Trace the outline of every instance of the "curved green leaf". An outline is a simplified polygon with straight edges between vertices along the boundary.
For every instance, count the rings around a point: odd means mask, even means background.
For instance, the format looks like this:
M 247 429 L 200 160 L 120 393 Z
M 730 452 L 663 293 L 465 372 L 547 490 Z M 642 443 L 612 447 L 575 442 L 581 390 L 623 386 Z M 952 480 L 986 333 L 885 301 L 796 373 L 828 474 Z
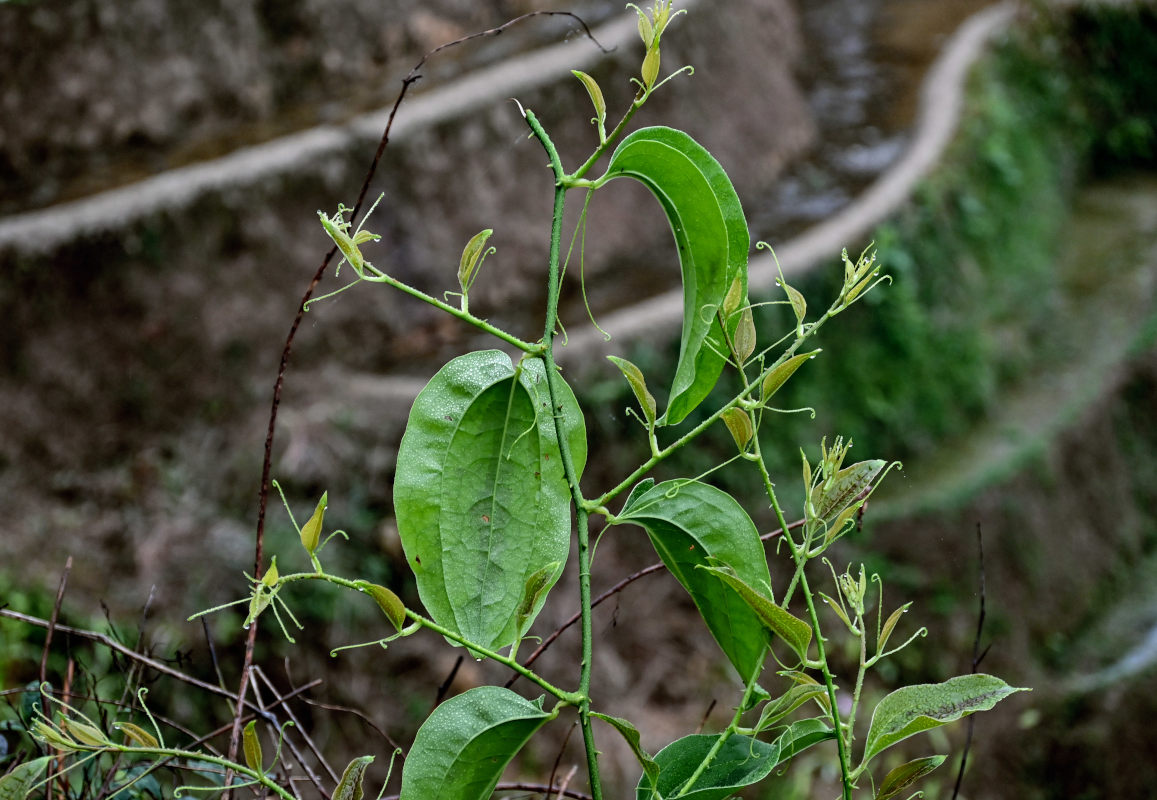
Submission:
M 653 782 L 658 779 L 660 768 L 656 761 L 641 747 L 641 734 L 629 720 L 592 711 L 591 716 L 600 719 L 615 728 L 620 734 L 631 749 L 647 777 Z
M 437 707 L 420 728 L 403 766 L 400 800 L 484 800 L 490 797 L 505 767 L 534 733 L 556 715 L 543 710 L 542 698 L 532 703 L 507 689 L 495 686 L 480 686 L 450 699 Z
M 817 355 L 821 351 L 817 350 L 810 352 L 796 355 L 771 370 L 763 380 L 761 388 L 761 399 L 765 402 L 770 399 L 803 364 Z
M 812 490 L 810 497 L 815 516 L 825 522 L 831 522 L 843 511 L 853 505 L 861 495 L 865 493 L 886 469 L 887 462 L 876 459 L 856 463 L 841 469 L 829 480 L 822 482 Z
M 251 720 L 245 727 L 243 731 L 243 751 L 246 764 L 249 768 L 264 775 L 262 747 L 259 736 L 256 730 L 256 720 Z
M 946 759 L 946 755 L 937 755 L 912 760 L 891 770 L 881 783 L 874 800 L 887 800 L 899 794 L 907 788 L 940 766 Z
M 664 564 L 689 593 L 711 632 L 744 681 L 748 680 L 764 658 L 768 639 L 759 617 L 736 590 L 700 567 L 719 562 L 729 565 L 750 585 L 770 587 L 770 576 L 762 543 L 754 523 L 735 499 L 711 485 L 692 481 L 669 481 L 654 486 L 639 496 L 632 492 L 630 503 L 616 520 L 621 523 L 634 523 L 644 528 Z
M 834 737 L 834 732 L 819 719 L 808 719 L 792 724 L 775 742 L 769 743 L 740 734 L 731 735 L 685 795 L 677 794 L 704 760 L 718 739 L 718 735 L 698 734 L 681 738 L 659 751 L 654 758 L 660 769 L 657 782 L 644 773 L 637 787 L 636 800 L 650 800 L 656 797 L 668 798 L 678 796 L 683 800 L 724 800 L 740 789 L 754 784 L 766 777 L 778 765 L 810 746 Z
M 648 389 L 642 372 L 636 365 L 626 359 L 614 356 L 607 356 L 608 359 L 618 367 L 630 385 L 643 412 L 645 419 L 649 426 L 653 426 L 656 421 L 657 413 L 657 405 L 655 399 Z
M 333 800 L 363 800 L 364 794 L 363 782 L 365 774 L 369 766 L 374 760 L 374 756 L 368 755 L 354 758 L 347 766 L 333 794 Z
M 19 765 L 6 775 L 0 776 L 0 800 L 24 800 L 41 778 L 48 764 L 53 760 L 53 756 L 44 756 Z
M 863 764 L 885 749 L 913 735 L 957 720 L 978 711 L 989 710 L 1010 694 L 1030 689 L 1011 687 L 1002 680 L 990 675 L 980 673 L 958 676 L 938 684 L 920 684 L 903 687 L 884 697 L 875 708 L 866 741 Z
M 684 132 L 664 127 L 639 129 L 624 139 L 613 154 L 604 181 L 627 175 L 642 182 L 658 198 L 674 233 L 681 265 L 684 300 L 683 325 L 678 362 L 662 424 L 678 424 L 706 397 L 723 370 L 727 348 L 717 316 L 733 282 L 739 278 L 744 305 L 746 301 L 749 236 L 743 210 L 733 185 L 723 169 L 710 153 Z M 736 317 L 727 322 L 731 336 L 740 320 Z
M 810 625 L 776 604 L 769 598 L 745 581 L 728 565 L 720 566 L 708 565 L 701 568 L 705 571 L 715 575 L 737 592 L 756 614 L 763 625 L 770 631 L 783 639 L 802 660 L 807 660 L 807 652 L 813 633 Z
M 570 548 L 571 500 L 557 441 L 544 368 L 540 359 L 525 360 L 517 371 L 506 354 L 492 349 L 455 358 L 438 372 L 415 400 L 398 453 L 394 498 L 399 535 L 425 608 L 435 621 L 483 647 L 498 649 L 517 642 L 530 626 L 563 569 Z M 560 413 L 576 469 L 581 473 L 586 457 L 585 430 L 579 406 L 568 386 L 561 380 Z M 530 579 L 551 563 L 557 565 L 552 574 L 537 580 L 536 600 L 528 613 L 519 607 Z

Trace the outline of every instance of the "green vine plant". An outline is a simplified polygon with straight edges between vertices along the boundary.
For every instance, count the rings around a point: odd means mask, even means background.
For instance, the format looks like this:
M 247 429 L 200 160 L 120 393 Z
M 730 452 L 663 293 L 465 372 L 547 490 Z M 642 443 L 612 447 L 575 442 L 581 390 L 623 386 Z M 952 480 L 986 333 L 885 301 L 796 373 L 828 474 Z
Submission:
M 796 324 L 770 345 L 755 327 L 746 284 L 750 239 L 741 203 L 723 166 L 688 134 L 666 127 L 626 128 L 654 91 L 689 66 L 661 79 L 661 40 L 677 16 L 672 0 L 657 0 L 651 8 L 633 8 L 645 51 L 633 101 L 609 132 L 604 94 L 592 76 L 575 71 L 594 107 L 598 143 L 583 164 L 568 172 L 547 132 L 531 109 L 518 109 L 549 161 L 554 189 L 543 335 L 532 342 L 496 327 L 470 312 L 469 293 L 479 275 L 491 230 L 479 232 L 465 245 L 458 272 L 457 305 L 425 294 L 375 266 L 361 250 L 379 241 L 361 222 L 352 231 L 345 206 L 319 220 L 355 276 L 349 285 L 384 283 L 492 335 L 519 358 L 497 349 L 465 353 L 443 366 L 415 399 L 398 451 L 394 497 L 398 533 L 424 610 L 407 607 L 391 588 L 327 571 L 321 559 L 325 545 L 326 494 L 298 532 L 312 570 L 281 575 L 274 559 L 252 584 L 245 627 L 272 609 L 286 638 L 298 624 L 281 593 L 290 584 L 321 580 L 370 596 L 380 608 L 392 631 L 367 644 L 381 645 L 425 630 L 509 669 L 542 692 L 533 700 L 502 686 L 479 686 L 440 703 L 419 728 L 402 768 L 400 800 L 482 800 L 491 796 L 506 766 L 536 733 L 563 715 L 576 713 L 583 737 L 589 797 L 604 798 L 595 721 L 624 739 L 639 761 L 639 800 L 722 800 L 786 768 L 790 759 L 811 748 L 830 748 L 844 799 L 908 797 L 913 785 L 947 759 L 943 753 L 915 759 L 880 775 L 872 770 L 880 753 L 906 739 L 991 707 L 1019 690 L 988 674 L 971 674 L 897 689 L 866 710 L 862 691 L 868 671 L 927 633 L 900 633 L 909 604 L 885 608 L 882 579 L 858 566 L 838 572 L 827 557 L 894 464 L 875 459 L 850 463 L 851 439 L 824 440 L 816 462 L 802 456 L 802 486 L 787 496 L 773 480 L 763 457 L 765 434 L 774 427 L 776 393 L 820 351 L 811 345 L 822 326 L 888 280 L 871 247 L 854 259 L 844 252 L 842 288 L 821 315 L 813 314 L 800 291 L 778 280 Z M 642 371 L 624 357 L 609 357 L 631 387 L 650 456 L 610 488 L 594 493 L 581 482 L 588 455 L 583 409 L 555 363 L 561 278 L 560 251 L 565 204 L 572 190 L 593 193 L 619 177 L 639 181 L 653 193 L 671 226 L 680 260 L 684 302 L 679 353 L 662 411 Z M 740 685 L 729 723 L 720 731 L 688 734 L 649 754 L 634 723 L 592 706 L 593 659 L 590 519 L 594 514 L 613 527 L 642 527 L 662 562 L 689 595 Z M 36 735 L 60 753 L 106 753 L 207 763 L 283 798 L 294 796 L 274 781 L 251 723 L 243 734 L 244 764 L 165 746 L 159 732 L 121 726 L 124 743 L 65 709 L 36 723 Z M 775 582 L 759 532 L 741 501 L 704 480 L 717 465 L 705 465 L 700 476 L 656 483 L 649 472 L 718 424 L 731 431 L 739 462 L 757 473 L 780 530 Z M 572 686 L 555 685 L 519 659 L 519 650 L 571 556 L 576 541 L 582 657 Z M 362 797 L 368 755 L 353 760 L 331 796 L 345 800 Z M 848 638 L 860 655 L 854 674 L 837 676 L 829 656 L 832 637 Z M 689 428 L 684 424 L 727 373 L 731 397 Z M 802 509 L 802 524 L 789 524 L 786 509 Z

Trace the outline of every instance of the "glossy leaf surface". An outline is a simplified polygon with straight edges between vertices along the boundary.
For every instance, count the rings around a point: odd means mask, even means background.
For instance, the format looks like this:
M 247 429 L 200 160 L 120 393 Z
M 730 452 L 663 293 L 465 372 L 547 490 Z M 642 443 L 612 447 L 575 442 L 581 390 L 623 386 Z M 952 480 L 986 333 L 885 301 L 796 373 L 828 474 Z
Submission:
M 762 543 L 755 525 L 737 501 L 717 488 L 698 482 L 669 481 L 654 486 L 637 497 L 633 491 L 628 506 L 617 519 L 639 525 L 646 530 L 654 547 L 668 569 L 689 593 L 711 632 L 744 681 L 749 679 L 763 657 L 769 640 L 760 619 L 738 592 L 702 567 L 719 562 L 730 565 L 748 584 L 770 587 L 770 577 Z
M 686 133 L 661 126 L 638 130 L 625 138 L 612 155 L 606 179 L 628 176 L 641 181 L 658 199 L 673 230 L 681 266 L 684 304 L 680 354 L 662 424 L 678 424 L 705 398 L 721 374 L 728 349 L 717 314 L 735 279 L 740 281 L 742 304 L 746 303 L 749 236 L 743 210 L 731 181 L 714 157 Z M 729 335 L 733 335 L 739 319 L 729 321 Z
M 542 361 L 527 359 L 517 371 L 506 354 L 494 350 L 470 353 L 453 360 L 439 371 L 416 399 L 399 449 L 394 495 L 398 531 L 424 606 L 436 622 L 487 648 L 497 649 L 513 644 L 526 632 L 562 571 L 570 549 L 571 500 L 558 445 Z M 585 428 L 573 394 L 561 379 L 560 413 L 576 469 L 581 473 L 586 457 Z M 549 564 L 557 564 L 555 571 L 539 583 L 536 602 L 527 615 L 518 613 L 529 579 Z
M 449 699 L 437 707 L 420 728 L 403 767 L 400 800 L 483 800 L 490 797 L 505 767 L 534 733 L 555 715 L 543 710 L 541 698 L 533 704 L 508 689 L 495 686 L 481 686 Z
M 772 744 L 740 734 L 730 736 L 705 771 L 697 779 L 690 790 L 680 796 L 684 800 L 725 800 L 742 788 L 756 783 L 769 775 L 776 766 L 810 746 L 835 736 L 821 720 L 810 719 L 794 723 Z M 653 782 L 646 774 L 642 777 L 636 791 L 637 800 L 651 800 L 657 791 L 662 798 L 674 798 L 699 766 L 718 739 L 718 735 L 696 734 L 677 740 L 657 753 L 655 759 L 660 768 L 658 782 Z
M 983 673 L 959 676 L 938 684 L 920 684 L 903 687 L 887 695 L 875 708 L 866 741 L 863 760 L 865 764 L 881 751 L 913 735 L 957 720 L 978 711 L 989 710 L 1008 695 L 1028 689 L 1011 687 L 999 678 Z

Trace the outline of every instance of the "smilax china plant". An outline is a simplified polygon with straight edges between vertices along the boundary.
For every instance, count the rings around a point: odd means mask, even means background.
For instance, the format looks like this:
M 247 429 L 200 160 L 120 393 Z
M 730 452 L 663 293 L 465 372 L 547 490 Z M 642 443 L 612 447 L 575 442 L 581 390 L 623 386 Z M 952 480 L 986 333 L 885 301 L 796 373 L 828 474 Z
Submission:
M 1018 689 L 984 673 L 900 688 L 865 710 L 862 692 L 867 671 L 924 633 L 901 636 L 896 629 L 908 606 L 884 608 L 882 581 L 859 566 L 838 574 L 824 554 L 848 529 L 891 465 L 878 459 L 849 463 L 850 440 L 823 442 L 818 461 L 802 458 L 802 486 L 784 495 L 764 465 L 764 434 L 776 419 L 775 394 L 818 351 L 809 345 L 821 327 L 887 279 L 870 250 L 854 260 L 843 254 L 843 286 L 823 314 L 810 313 L 804 297 L 781 278 L 778 300 L 791 310 L 795 326 L 769 344 L 755 328 L 747 289 L 748 229 L 738 197 L 723 167 L 688 134 L 665 127 L 626 128 L 654 91 L 687 67 L 661 80 L 661 40 L 677 15 L 670 0 L 634 9 L 645 50 L 633 103 L 609 131 L 603 91 L 590 75 L 575 71 L 593 102 L 598 143 L 587 160 L 569 172 L 533 111 L 519 107 L 528 129 L 548 156 L 554 187 L 542 337 L 526 341 L 471 314 L 468 296 L 488 253 L 488 229 L 471 238 L 462 253 L 454 304 L 413 289 L 373 264 L 364 250 L 380 238 L 347 218 L 348 209 L 318 216 L 354 276 L 344 290 L 362 283 L 386 283 L 494 336 L 502 347 L 459 355 L 437 372 L 414 402 L 398 453 L 394 493 L 397 527 L 424 608 L 408 608 L 391 588 L 328 572 L 323 565 L 325 494 L 299 532 L 313 571 L 281 575 L 274 559 L 251 590 L 246 627 L 268 610 L 297 624 L 280 593 L 289 583 L 324 581 L 369 594 L 394 630 L 377 644 L 428 630 L 477 657 L 495 660 L 538 688 L 533 700 L 499 686 L 475 687 L 438 705 L 419 730 L 402 767 L 401 800 L 482 800 L 492 794 L 507 764 L 537 731 L 567 712 L 577 714 L 585 747 L 589 796 L 604 798 L 596 736 L 623 736 L 640 763 L 637 798 L 720 800 L 761 781 L 807 748 L 830 748 L 844 796 L 898 797 L 947 758 L 932 754 L 877 775 L 875 757 L 901 740 L 991 707 Z M 584 193 L 582 218 L 598 189 L 621 177 L 639 181 L 653 193 L 675 236 L 682 277 L 684 305 L 679 353 L 662 411 L 640 369 L 625 358 L 611 357 L 639 403 L 634 410 L 651 455 L 608 490 L 594 491 L 581 480 L 588 456 L 583 410 L 555 363 L 564 208 L 573 191 Z M 633 723 L 592 705 L 591 516 L 611 525 L 643 528 L 665 566 L 689 594 L 738 681 L 733 715 L 721 731 L 688 734 L 650 755 Z M 705 465 L 700 475 L 657 483 L 647 473 L 713 426 L 728 428 L 739 451 L 734 459 L 757 473 L 780 528 L 775 586 L 760 533 L 740 501 L 706 481 L 718 465 Z M 519 658 L 520 647 L 570 557 L 576 540 L 582 656 L 573 685 L 555 686 Z M 250 726 L 239 775 L 290 797 L 270 779 Z M 837 676 L 829 660 L 829 639 L 849 637 L 860 657 L 854 673 Z M 360 798 L 368 755 L 352 762 L 333 797 Z M 685 422 L 722 380 L 731 397 L 695 425 Z M 78 747 L 79 728 L 43 730 Z M 134 741 L 137 751 L 160 744 L 142 730 Z M 787 523 L 793 510 L 801 510 L 801 523 Z M 115 746 L 96 731 L 100 747 Z

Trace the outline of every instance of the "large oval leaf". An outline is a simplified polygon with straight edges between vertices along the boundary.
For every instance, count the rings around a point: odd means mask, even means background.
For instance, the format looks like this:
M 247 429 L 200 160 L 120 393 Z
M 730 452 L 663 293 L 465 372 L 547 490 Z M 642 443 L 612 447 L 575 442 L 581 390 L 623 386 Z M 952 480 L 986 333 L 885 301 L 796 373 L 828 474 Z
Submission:
M 403 766 L 400 800 L 484 800 L 490 797 L 505 767 L 534 733 L 556 714 L 544 711 L 541 698 L 533 703 L 502 687 L 480 686 L 450 699 L 438 706 L 420 728 Z
M 667 127 L 650 127 L 636 131 L 623 140 L 612 155 L 607 173 L 601 181 L 626 176 L 639 180 L 656 196 L 667 216 L 676 240 L 683 281 L 684 309 L 679 358 L 662 424 L 678 424 L 703 400 L 719 378 L 727 349 L 717 314 L 733 282 L 739 278 L 744 306 L 746 301 L 748 251 L 750 243 L 746 220 L 738 197 L 728 175 L 710 153 L 687 134 Z M 728 322 L 729 334 L 733 335 L 741 315 L 737 314 Z
M 517 371 L 506 354 L 493 350 L 465 354 L 443 367 L 416 398 L 398 453 L 394 498 L 399 535 L 425 608 L 435 621 L 483 647 L 498 649 L 515 643 L 526 632 L 561 573 L 570 548 L 571 498 L 561 459 L 543 364 L 539 359 L 525 360 Z M 579 407 L 569 387 L 559 379 L 562 421 L 576 469 L 581 472 L 586 456 L 585 430 Z M 530 603 L 522 603 L 531 588 L 535 593 Z
M 748 585 L 770 589 L 770 576 L 762 543 L 754 523 L 735 499 L 715 487 L 695 481 L 670 481 L 653 486 L 638 497 L 632 492 L 630 504 L 616 520 L 637 524 L 645 529 L 664 564 L 689 593 L 711 632 L 744 681 L 748 680 L 762 661 L 768 644 L 768 637 L 758 615 L 735 589 L 703 568 L 720 562 L 730 566 Z
M 752 785 L 766 777 L 775 767 L 808 747 L 834 737 L 834 731 L 818 719 L 808 719 L 794 723 L 771 744 L 745 735 L 736 734 L 729 737 L 708 766 L 685 794 L 677 794 L 706 757 L 718 739 L 718 735 L 696 734 L 679 739 L 661 750 L 654 758 L 659 767 L 658 780 L 653 782 L 649 775 L 643 774 L 636 791 L 637 800 L 651 800 L 657 796 L 667 798 L 678 796 L 683 800 L 724 800 L 744 787 Z
M 1008 695 L 1029 689 L 1011 687 L 1001 679 L 985 674 L 979 673 L 955 677 L 938 684 L 921 684 L 902 687 L 883 698 L 875 708 L 866 741 L 862 764 L 866 764 L 881 751 L 913 735 L 957 720 L 978 711 L 989 710 Z

